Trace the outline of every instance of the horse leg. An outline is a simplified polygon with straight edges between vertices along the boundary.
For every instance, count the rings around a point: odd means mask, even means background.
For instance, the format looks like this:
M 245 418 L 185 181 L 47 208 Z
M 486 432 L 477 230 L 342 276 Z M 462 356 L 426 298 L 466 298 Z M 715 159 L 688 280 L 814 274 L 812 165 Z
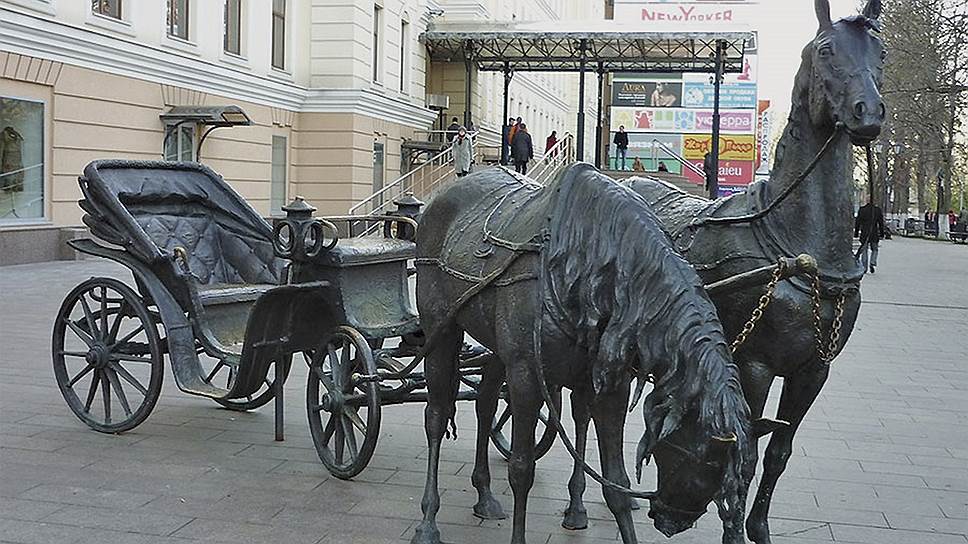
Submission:
M 788 422 L 789 426 L 774 431 L 764 456 L 763 472 L 756 496 L 746 524 L 749 537 L 757 544 L 767 544 L 771 542 L 769 531 L 768 516 L 771 499 L 778 479 L 786 467 L 787 462 L 792 453 L 793 438 L 800 424 L 821 390 L 829 374 L 829 367 L 819 361 L 813 361 L 815 370 L 785 377 L 778 410 L 777 418 Z
M 495 358 L 494 362 L 490 362 L 484 366 L 476 403 L 477 424 L 476 449 L 475 465 L 472 474 L 472 484 L 478 492 L 478 501 L 473 508 L 474 515 L 482 519 L 493 520 L 506 519 L 506 515 L 501 505 L 492 493 L 490 486 L 491 480 L 488 455 L 490 435 L 494 420 L 501 387 L 505 374 L 503 364 Z
M 624 390 L 600 397 L 592 404 L 592 415 L 594 419 L 598 440 L 603 476 L 610 481 L 626 487 L 631 484 L 625 468 L 623 446 L 628 390 L 627 385 Z M 603 486 L 603 492 L 606 503 L 616 520 L 623 544 L 637 544 L 637 539 L 631 513 L 630 497 L 622 492 Z
M 744 534 L 744 522 L 747 492 L 755 474 L 758 452 L 758 438 L 752 437 L 747 453 L 747 459 L 742 469 L 743 483 L 738 502 L 740 509 L 734 512 L 720 509 L 720 517 L 723 523 L 723 542 L 727 544 L 746 542 Z M 774 376 L 769 367 L 758 362 L 746 362 L 740 366 L 740 378 L 745 397 L 750 410 L 751 421 L 759 420 L 762 416 Z
M 579 530 L 587 528 L 588 524 L 587 512 L 582 499 L 586 486 L 585 474 L 580 462 L 576 460 L 568 485 L 570 500 L 569 505 L 565 511 L 562 526 L 570 530 Z M 589 407 L 589 396 L 586 390 L 575 389 L 571 394 L 572 417 L 575 425 L 575 447 L 582 461 L 584 460 L 587 443 L 587 432 L 590 418 Z
M 463 333 L 456 326 L 449 326 L 448 330 L 439 330 L 438 345 L 425 357 L 424 365 L 428 391 L 428 401 L 425 410 L 425 430 L 429 449 L 427 477 L 421 505 L 423 517 L 414 534 L 410 544 L 440 544 L 440 534 L 436 522 L 436 516 L 440 506 L 440 500 L 438 486 L 438 475 L 440 447 L 449 421 L 453 418 L 456 409 L 457 375 L 458 355 Z
M 512 411 L 512 450 L 508 465 L 509 479 L 514 498 L 513 522 L 511 544 L 525 544 L 525 537 L 527 498 L 534 481 L 535 461 L 534 455 L 535 439 L 534 435 L 539 411 L 543 401 L 538 384 L 531 371 L 523 365 L 532 364 L 528 359 L 516 358 L 517 361 L 525 361 L 516 374 L 511 368 L 506 367 Z

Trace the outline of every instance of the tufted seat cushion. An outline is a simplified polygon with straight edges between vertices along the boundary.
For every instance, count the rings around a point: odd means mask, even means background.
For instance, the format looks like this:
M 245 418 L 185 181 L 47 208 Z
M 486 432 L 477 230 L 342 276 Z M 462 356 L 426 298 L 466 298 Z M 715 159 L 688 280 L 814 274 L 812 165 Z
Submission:
M 201 286 L 217 284 L 269 284 L 278 283 L 278 264 L 275 260 L 270 241 L 258 233 L 245 231 L 216 220 L 216 215 L 206 209 L 200 213 L 192 210 L 185 210 L 186 215 L 156 214 L 136 214 L 135 219 L 152 241 L 165 253 L 171 254 L 175 247 L 183 247 L 188 255 L 188 267 Z

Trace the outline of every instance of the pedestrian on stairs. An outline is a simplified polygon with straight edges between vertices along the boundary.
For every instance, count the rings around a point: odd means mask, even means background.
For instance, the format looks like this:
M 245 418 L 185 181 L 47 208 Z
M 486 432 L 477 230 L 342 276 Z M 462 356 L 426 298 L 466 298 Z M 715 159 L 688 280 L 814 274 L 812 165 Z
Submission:
M 533 144 L 531 136 L 528 132 L 526 124 L 520 121 L 517 125 L 517 129 L 511 143 L 511 152 L 515 167 L 516 172 L 526 175 L 527 173 L 528 162 L 533 159 L 534 153 Z
M 471 139 L 467 134 L 466 128 L 462 126 L 458 128 L 457 134 L 453 142 L 453 155 L 456 173 L 457 177 L 463 177 L 470 173 L 473 160 L 473 152 Z

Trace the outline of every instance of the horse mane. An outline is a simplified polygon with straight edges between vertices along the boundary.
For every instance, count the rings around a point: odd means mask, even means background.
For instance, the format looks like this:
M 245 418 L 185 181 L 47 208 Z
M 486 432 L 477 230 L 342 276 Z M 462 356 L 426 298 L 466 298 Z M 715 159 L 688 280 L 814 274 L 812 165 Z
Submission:
M 724 489 L 738 490 L 747 456 L 749 412 L 716 310 L 694 268 L 676 252 L 671 239 L 644 199 L 625 185 L 616 183 L 584 163 L 566 169 L 557 182 L 558 200 L 551 215 L 549 236 L 542 264 L 544 305 L 557 304 L 553 311 L 567 320 L 577 343 L 591 354 L 591 381 L 596 392 L 614 390 L 633 370 L 641 378 L 652 373 L 656 384 L 642 406 L 647 428 L 639 461 L 659 442 L 678 429 L 685 416 L 696 414 L 707 448 L 715 436 L 736 435 L 738 445 L 728 467 Z

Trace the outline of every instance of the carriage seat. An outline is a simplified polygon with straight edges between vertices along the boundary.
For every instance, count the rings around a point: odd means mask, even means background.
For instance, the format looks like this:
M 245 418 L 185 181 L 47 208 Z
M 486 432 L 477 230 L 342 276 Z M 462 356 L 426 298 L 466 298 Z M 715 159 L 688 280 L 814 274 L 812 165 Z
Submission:
M 413 242 L 390 238 L 361 237 L 340 239 L 333 249 L 320 255 L 317 259 L 318 263 L 326 266 L 341 267 L 348 267 L 369 264 L 404 261 L 415 258 L 415 253 L 416 246 Z
M 188 258 L 188 268 L 197 282 L 200 292 L 211 291 L 211 297 L 241 295 L 243 291 L 227 292 L 220 286 L 235 285 L 261 285 L 267 288 L 279 283 L 282 264 L 275 258 L 270 240 L 261 233 L 240 228 L 240 225 L 218 220 L 215 214 L 190 209 L 179 215 L 151 213 L 136 216 L 136 220 L 153 242 L 166 254 L 171 254 L 175 247 L 185 248 Z

